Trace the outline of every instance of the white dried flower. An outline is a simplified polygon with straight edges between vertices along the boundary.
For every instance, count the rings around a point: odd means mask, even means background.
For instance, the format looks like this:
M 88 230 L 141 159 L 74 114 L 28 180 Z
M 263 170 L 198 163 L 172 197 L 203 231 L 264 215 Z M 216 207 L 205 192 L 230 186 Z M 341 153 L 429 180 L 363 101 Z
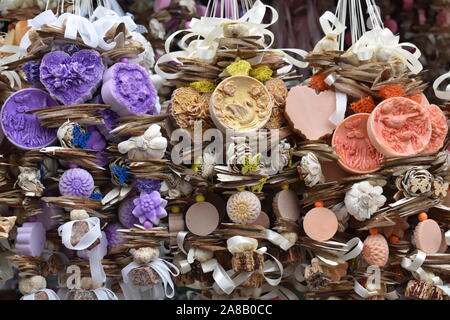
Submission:
M 335 214 L 337 218 L 339 223 L 338 226 L 338 231 L 343 232 L 347 229 L 348 225 L 349 215 L 346 207 L 344 203 L 343 202 L 338 204 L 337 204 L 330 208 Z
M 19 167 L 20 172 L 17 183 L 21 189 L 25 191 L 25 195 L 34 197 L 35 196 L 41 196 L 43 192 L 45 187 L 43 185 L 40 180 L 41 177 L 39 169 L 35 168 L 25 167 Z
M 150 31 L 152 35 L 154 38 L 163 40 L 165 38 L 166 32 L 164 25 L 156 19 L 152 18 L 149 22 Z
M 144 49 L 144 51 L 138 55 L 137 59 L 130 60 L 131 62 L 140 64 L 143 67 L 147 70 L 149 70 L 154 67 L 155 61 L 155 54 L 152 46 L 148 40 L 140 33 L 136 32 L 131 32 L 132 39 L 141 43 Z
M 383 194 L 383 189 L 380 187 L 371 185 L 368 181 L 364 181 L 359 183 L 354 184 L 350 190 L 346 193 L 345 200 L 345 205 L 347 209 L 348 213 L 355 217 L 359 221 L 363 221 L 370 218 L 379 208 L 383 206 L 387 199 Z
M 214 154 L 211 152 L 204 152 L 202 160 L 201 170 L 201 174 L 203 178 L 207 179 L 212 177 L 214 174 L 214 168 L 216 164 L 216 160 Z
M 325 183 L 325 178 L 322 172 L 321 165 L 317 157 L 314 153 L 310 152 L 305 156 L 301 158 L 301 172 L 306 186 L 311 187 L 319 183 Z
M 192 185 L 188 182 L 178 177 L 170 181 L 164 180 L 161 184 L 160 191 L 161 195 L 166 199 L 175 199 L 188 196 L 192 193 L 193 189 Z
M 196 12 L 196 4 L 194 0 L 179 0 L 179 5 L 186 8 L 189 12 L 191 14 L 195 14 Z
M 167 146 L 167 139 L 161 135 L 161 127 L 156 124 L 152 124 L 145 132 L 143 136 L 133 137 L 126 141 L 119 143 L 118 146 L 119 152 L 123 154 L 128 153 L 128 158 L 143 159 L 163 159 Z

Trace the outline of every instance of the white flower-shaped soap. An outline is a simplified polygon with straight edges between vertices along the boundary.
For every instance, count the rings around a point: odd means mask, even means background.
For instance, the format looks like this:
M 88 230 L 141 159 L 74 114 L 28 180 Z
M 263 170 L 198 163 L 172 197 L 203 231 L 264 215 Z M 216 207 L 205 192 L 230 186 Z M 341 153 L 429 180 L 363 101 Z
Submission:
M 123 154 L 128 153 L 128 157 L 132 159 L 162 159 L 166 150 L 167 146 L 167 139 L 161 135 L 161 128 L 159 125 L 153 124 L 146 131 L 143 136 L 133 137 L 126 141 L 119 143 L 118 146 L 119 152 Z
M 369 219 L 379 208 L 383 206 L 387 199 L 383 194 L 383 190 L 381 187 L 372 185 L 367 181 L 362 181 L 364 182 L 357 183 L 352 186 L 352 189 L 347 192 L 345 198 L 345 205 L 349 214 L 355 217 L 359 221 L 363 221 Z
M 325 182 L 325 178 L 322 172 L 321 165 L 317 157 L 314 153 L 310 152 L 306 156 L 302 157 L 301 162 L 301 169 L 302 175 L 304 179 L 305 185 L 312 188 L 316 184 Z

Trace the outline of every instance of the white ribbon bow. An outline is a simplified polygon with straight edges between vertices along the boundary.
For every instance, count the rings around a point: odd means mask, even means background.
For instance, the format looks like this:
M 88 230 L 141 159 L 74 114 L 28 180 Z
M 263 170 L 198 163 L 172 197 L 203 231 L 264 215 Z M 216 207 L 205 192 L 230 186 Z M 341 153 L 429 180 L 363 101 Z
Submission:
M 261 35 L 259 42 L 265 48 L 257 52 L 267 52 L 274 42 L 274 34 L 270 31 L 266 29 L 278 21 L 278 13 L 273 7 L 265 5 L 258 0 L 253 6 L 244 16 L 237 20 L 225 19 L 227 18 L 203 17 L 199 19 L 193 18 L 190 24 L 190 29 L 180 30 L 174 33 L 166 40 L 165 45 L 166 54 L 159 59 L 155 66 L 155 70 L 157 74 L 166 79 L 176 79 L 178 74 L 163 72 L 158 65 L 168 62 L 173 61 L 180 63 L 179 58 L 196 59 L 208 63 L 214 62 L 219 48 L 219 39 L 224 37 L 224 27 L 228 24 L 239 24 L 245 26 L 251 35 Z M 292 65 L 302 68 L 308 67 L 308 64 L 290 56 L 285 52 L 290 52 L 305 57 L 308 52 L 298 49 L 279 49 L 274 51 L 278 51 L 284 54 L 286 61 Z M 182 32 L 189 32 L 178 43 L 182 50 L 181 51 L 171 52 L 172 43 L 176 37 Z M 262 23 L 267 10 L 271 11 L 272 20 L 267 24 Z M 264 40 L 266 36 L 271 40 L 266 44 Z M 197 39 L 187 44 L 193 37 Z
M 160 277 L 162 281 L 162 285 L 164 286 L 164 293 L 167 298 L 171 298 L 175 295 L 174 285 L 171 276 L 178 276 L 180 273 L 177 267 L 171 263 L 159 258 L 154 261 L 147 264 L 146 265 L 154 270 Z M 134 286 L 130 278 L 129 277 L 129 273 L 134 269 L 138 267 L 144 266 L 133 261 L 124 268 L 121 271 L 123 279 L 123 283 L 122 288 L 124 291 L 125 296 L 127 300 L 142 300 L 142 296 L 141 292 L 147 291 L 151 289 L 156 286 Z
M 92 217 L 84 220 L 74 220 L 61 225 L 58 229 L 58 233 L 62 238 L 62 244 L 69 249 L 78 251 L 85 250 L 93 244 L 97 239 L 101 239 L 103 235 L 100 228 L 100 220 L 96 217 Z M 107 279 L 101 261 L 103 258 L 99 244 L 92 249 L 87 251 L 87 255 L 89 258 L 90 269 L 92 278 L 94 282 L 102 283 Z M 80 221 L 87 222 L 89 230 L 74 247 L 71 243 L 72 229 L 74 223 Z
M 99 288 L 92 290 L 99 300 L 118 300 L 118 298 L 113 291 L 105 287 L 100 287 L 102 288 Z
M 421 53 L 419 49 L 412 43 L 400 43 L 400 37 L 395 35 L 387 28 L 376 27 L 372 30 L 365 33 L 360 38 L 348 51 L 356 54 L 361 61 L 369 60 L 376 57 L 386 61 L 393 57 L 399 58 L 408 68 L 412 73 L 416 74 L 423 70 L 423 67 L 419 60 Z M 416 49 L 414 53 L 409 52 L 406 48 Z
M 339 18 L 336 15 L 329 11 L 326 11 L 319 19 L 320 24 L 324 33 L 326 37 L 336 38 L 340 35 L 346 30 L 346 26 L 340 22 Z
M 441 84 L 446 80 L 450 78 L 450 72 L 446 73 L 436 79 L 433 84 L 433 89 L 435 93 L 436 97 L 437 97 L 440 99 L 446 100 L 450 100 L 450 85 L 447 85 L 446 90 L 440 90 L 438 89 Z
M 41 292 L 45 292 L 47 294 L 48 300 L 60 300 L 60 299 L 56 293 L 53 290 L 49 289 L 44 289 L 40 290 L 33 290 L 30 294 L 22 296 L 20 300 L 35 300 L 35 293 Z
M 360 296 L 365 299 L 374 296 L 379 295 L 378 291 L 369 291 L 364 287 L 355 279 L 354 282 L 354 291 Z M 385 295 L 383 296 L 389 300 L 394 300 L 399 299 L 399 296 L 396 290 L 383 294 Z

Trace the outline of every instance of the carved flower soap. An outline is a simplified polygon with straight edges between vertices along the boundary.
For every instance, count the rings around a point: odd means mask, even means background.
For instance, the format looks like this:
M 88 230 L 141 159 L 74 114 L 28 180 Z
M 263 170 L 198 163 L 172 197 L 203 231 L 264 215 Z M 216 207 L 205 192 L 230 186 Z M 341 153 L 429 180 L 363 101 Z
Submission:
M 94 50 L 89 50 L 85 49 L 77 52 L 71 56 L 65 52 L 61 51 L 56 51 L 48 53 L 43 57 L 40 67 L 40 80 L 52 97 L 66 105 L 78 104 L 83 103 L 92 98 L 93 95 L 101 83 L 104 70 L 104 65 L 99 53 Z
M 126 116 L 142 114 L 157 114 L 156 106 L 157 98 L 157 93 L 148 73 L 144 68 L 137 64 L 122 62 L 115 64 L 106 71 L 103 78 L 103 85 L 101 91 L 102 98 L 105 103 L 111 106 L 111 109 L 120 116 Z

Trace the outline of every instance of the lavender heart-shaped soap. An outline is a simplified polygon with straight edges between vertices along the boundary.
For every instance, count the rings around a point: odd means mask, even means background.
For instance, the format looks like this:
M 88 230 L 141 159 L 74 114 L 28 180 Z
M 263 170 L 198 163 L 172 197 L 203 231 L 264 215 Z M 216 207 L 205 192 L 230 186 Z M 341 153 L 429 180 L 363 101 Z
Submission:
M 47 93 L 38 89 L 30 88 L 20 90 L 11 95 L 5 102 L 2 108 L 0 116 L 2 129 L 8 140 L 17 147 L 28 150 L 33 149 L 46 147 L 55 142 L 57 138 L 56 131 L 58 130 L 42 127 L 39 120 L 36 115 L 26 113 L 28 111 L 56 106 L 57 104 Z
M 103 83 L 101 93 L 103 101 L 110 106 L 112 110 L 120 116 L 125 116 L 141 114 L 157 114 L 156 105 L 157 93 L 148 73 L 144 68 L 137 64 L 120 62 L 115 64 L 106 71 L 103 78 Z
M 40 80 L 52 97 L 67 105 L 83 103 L 91 98 L 102 81 L 104 66 L 100 55 L 97 51 L 85 49 L 77 52 L 71 56 L 65 52 L 61 51 L 56 51 L 46 54 L 42 60 L 40 67 Z

